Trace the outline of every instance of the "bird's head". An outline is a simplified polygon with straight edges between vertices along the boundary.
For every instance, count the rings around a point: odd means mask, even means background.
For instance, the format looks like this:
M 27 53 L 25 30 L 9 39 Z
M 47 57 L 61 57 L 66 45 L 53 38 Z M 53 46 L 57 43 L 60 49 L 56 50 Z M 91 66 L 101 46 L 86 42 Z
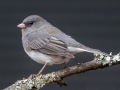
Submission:
M 38 29 L 43 27 L 47 24 L 49 23 L 44 19 L 41 17 L 37 15 L 31 15 L 27 17 L 26 17 L 21 24 L 19 24 L 16 26 L 22 29 L 22 32 L 27 32 L 25 31 L 30 32 L 35 30 L 39 30 Z

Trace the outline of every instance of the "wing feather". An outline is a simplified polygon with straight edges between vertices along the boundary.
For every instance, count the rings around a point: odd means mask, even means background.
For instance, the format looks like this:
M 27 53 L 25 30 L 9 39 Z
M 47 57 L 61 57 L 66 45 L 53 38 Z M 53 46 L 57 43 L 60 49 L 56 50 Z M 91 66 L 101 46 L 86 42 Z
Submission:
M 66 43 L 54 37 L 52 37 L 48 38 L 43 40 L 43 39 L 38 40 L 40 39 L 36 39 L 30 42 L 29 45 L 30 49 L 33 50 L 38 51 L 45 54 L 53 55 L 64 56 L 69 57 L 73 57 L 73 55 L 71 55 L 71 54 L 67 52 L 67 45 L 65 44 Z

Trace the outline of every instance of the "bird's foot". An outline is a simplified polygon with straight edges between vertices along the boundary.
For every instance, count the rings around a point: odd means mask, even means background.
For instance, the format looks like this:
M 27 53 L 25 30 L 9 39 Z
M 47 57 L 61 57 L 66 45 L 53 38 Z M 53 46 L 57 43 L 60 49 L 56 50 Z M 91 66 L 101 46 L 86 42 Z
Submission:
M 28 78 L 32 79 L 33 78 L 39 75 L 35 74 L 31 74 Z
M 63 69 L 67 68 L 67 66 L 63 65 L 62 68 Z

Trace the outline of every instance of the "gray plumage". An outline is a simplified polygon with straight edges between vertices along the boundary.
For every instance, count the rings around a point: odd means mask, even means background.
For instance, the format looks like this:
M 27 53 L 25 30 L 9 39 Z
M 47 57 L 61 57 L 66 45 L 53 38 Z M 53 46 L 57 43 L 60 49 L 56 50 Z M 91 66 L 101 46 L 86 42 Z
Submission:
M 26 27 L 22 29 L 22 40 L 23 46 L 25 51 L 31 58 L 39 63 L 46 64 L 44 63 L 48 62 L 48 64 L 58 64 L 66 62 L 68 62 L 70 58 L 73 58 L 76 53 L 85 51 L 88 52 L 102 54 L 107 55 L 109 55 L 105 53 L 100 51 L 100 50 L 90 48 L 83 45 L 78 42 L 71 37 L 72 36 L 67 35 L 58 29 L 39 16 L 37 15 L 33 15 L 29 16 L 25 19 L 24 19 L 22 23 L 24 23 Z M 41 53 L 43 55 L 48 56 L 50 60 L 44 60 L 45 58 L 40 57 L 36 59 L 38 53 Z M 34 53 L 34 55 L 29 53 L 32 52 Z M 35 54 L 36 52 L 37 54 Z

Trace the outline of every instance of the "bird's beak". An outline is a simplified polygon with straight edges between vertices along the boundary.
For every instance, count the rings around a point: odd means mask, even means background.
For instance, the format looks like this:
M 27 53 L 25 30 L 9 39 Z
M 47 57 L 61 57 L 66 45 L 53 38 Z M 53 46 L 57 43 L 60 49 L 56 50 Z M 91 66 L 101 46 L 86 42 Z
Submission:
M 24 23 L 20 23 L 22 24 L 19 24 L 16 26 L 22 29 L 26 27 Z

